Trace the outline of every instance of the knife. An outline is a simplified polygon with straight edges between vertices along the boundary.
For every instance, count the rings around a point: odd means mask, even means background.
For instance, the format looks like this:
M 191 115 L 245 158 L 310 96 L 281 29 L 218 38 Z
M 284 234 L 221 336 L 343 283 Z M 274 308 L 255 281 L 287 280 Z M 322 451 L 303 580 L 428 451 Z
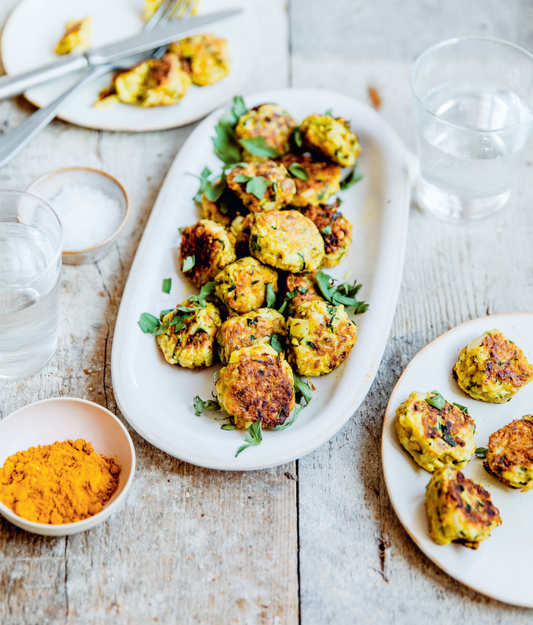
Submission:
M 81 55 L 65 57 L 49 65 L 14 76 L 6 76 L 0 77 L 0 100 L 15 96 L 32 87 L 66 75 L 78 70 L 116 62 L 122 59 L 167 45 L 195 31 L 213 23 L 239 14 L 242 10 L 238 9 L 209 14 L 204 16 L 193 17 L 185 21 L 176 21 L 113 44 L 89 50 Z

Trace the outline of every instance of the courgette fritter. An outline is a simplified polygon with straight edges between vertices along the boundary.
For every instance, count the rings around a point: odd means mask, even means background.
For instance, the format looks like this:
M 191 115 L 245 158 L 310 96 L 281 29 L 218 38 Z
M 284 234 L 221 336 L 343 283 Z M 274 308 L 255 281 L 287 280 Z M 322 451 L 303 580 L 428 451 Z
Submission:
M 296 192 L 290 203 L 292 206 L 301 207 L 312 205 L 324 204 L 331 196 L 340 191 L 341 173 L 341 167 L 336 164 L 321 160 L 316 160 L 308 154 L 287 154 L 280 161 L 288 171 L 293 164 L 303 167 L 308 177 L 305 181 L 302 177 L 294 176 L 294 180 L 296 187 Z
M 281 209 L 290 204 L 296 190 L 295 182 L 284 166 L 271 160 L 265 160 L 259 163 L 254 162 L 248 163 L 246 167 L 239 166 L 232 169 L 227 176 L 228 187 L 240 198 L 245 206 L 252 212 L 261 212 Z M 252 190 L 250 190 L 251 185 L 255 185 Z
M 412 392 L 406 401 L 399 406 L 396 413 L 396 429 L 400 443 L 419 465 L 426 470 L 432 472 L 451 463 L 458 468 L 464 467 L 472 457 L 476 448 L 474 440 L 475 421 L 458 407 L 446 402 L 443 408 L 439 409 L 425 401 L 435 397 L 434 393 Z
M 180 248 L 180 268 L 186 278 L 199 288 L 212 280 L 225 267 L 236 260 L 234 236 L 221 225 L 209 220 L 200 220 L 196 224 L 187 227 L 183 230 Z M 191 268 L 184 271 L 184 265 Z
M 65 33 L 57 45 L 55 49 L 56 54 L 61 55 L 66 55 L 72 53 L 80 54 L 88 50 L 91 44 L 92 24 L 92 18 L 88 17 L 81 20 L 72 20 L 67 23 L 65 29 Z
M 221 406 L 228 414 L 239 429 L 247 429 L 253 422 L 260 421 L 262 428 L 279 426 L 283 424 L 295 406 L 295 396 L 292 370 L 282 354 L 278 354 L 270 345 L 259 344 L 233 351 L 228 364 L 220 370 L 216 386 L 217 397 Z
M 315 115 L 305 118 L 300 127 L 300 133 L 304 146 L 312 151 L 320 153 L 333 162 L 345 167 L 350 167 L 354 165 L 361 151 L 361 147 L 357 135 L 351 131 L 349 122 L 340 117 L 335 118 L 331 115 Z
M 235 128 L 235 133 L 238 140 L 249 139 L 260 137 L 264 138 L 268 146 L 276 150 L 278 157 L 288 153 L 290 145 L 289 141 L 291 134 L 298 124 L 284 108 L 278 105 L 268 103 L 251 108 L 239 118 Z M 255 156 L 243 148 L 241 156 L 242 160 L 246 162 L 266 160 L 267 157 Z
M 492 530 L 502 524 L 499 511 L 492 502 L 490 494 L 480 485 L 465 477 L 461 471 L 450 465 L 435 471 L 426 489 L 426 506 L 430 536 L 437 544 L 444 545 L 455 542 L 476 550 L 480 543 L 490 536 Z
M 286 281 L 286 293 L 291 295 L 288 301 L 288 312 L 292 317 L 301 303 L 312 301 L 325 301 L 318 291 L 315 272 L 311 272 L 306 274 L 288 274 Z
M 522 418 L 514 421 L 490 435 L 486 457 L 483 466 L 492 475 L 508 486 L 525 491 L 533 489 L 533 416 L 527 415 Z
M 461 352 L 458 360 L 453 369 L 453 376 L 462 390 L 475 399 L 492 403 L 504 403 L 510 400 L 516 393 L 533 379 L 533 368 L 527 360 L 522 350 L 512 341 L 506 337 L 498 330 L 494 329 L 485 333 L 472 341 Z
M 212 34 L 201 34 L 185 38 L 169 46 L 169 53 L 177 53 L 189 64 L 192 83 L 198 86 L 205 86 L 214 84 L 224 78 L 230 72 L 230 49 L 227 41 Z

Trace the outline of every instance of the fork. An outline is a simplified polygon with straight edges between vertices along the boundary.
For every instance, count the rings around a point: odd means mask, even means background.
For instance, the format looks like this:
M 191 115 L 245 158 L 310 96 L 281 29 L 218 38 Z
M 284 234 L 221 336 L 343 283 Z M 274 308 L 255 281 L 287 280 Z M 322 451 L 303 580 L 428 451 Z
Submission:
M 6 165 L 22 151 L 55 117 L 64 104 L 85 87 L 108 72 L 125 67 L 124 62 L 116 63 L 98 66 L 89 70 L 70 88 L 53 102 L 33 113 L 13 130 L 6 133 L 0 138 L 0 168 Z M 185 20 L 190 17 L 196 5 L 196 0 L 164 0 L 156 12 L 143 28 L 143 32 L 147 32 L 164 25 L 176 14 L 178 19 Z M 168 46 L 162 46 L 153 53 L 146 54 L 143 58 L 162 58 Z

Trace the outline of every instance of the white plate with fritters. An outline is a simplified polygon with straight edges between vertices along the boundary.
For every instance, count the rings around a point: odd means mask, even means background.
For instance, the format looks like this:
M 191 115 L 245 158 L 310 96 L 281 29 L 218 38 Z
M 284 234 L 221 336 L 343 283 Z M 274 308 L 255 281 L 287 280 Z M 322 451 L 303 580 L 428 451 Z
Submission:
M 98 109 L 93 106 L 101 89 L 110 84 L 111 74 L 101 77 L 72 98 L 60 112 L 58 117 L 73 124 L 95 129 L 138 132 L 162 130 L 182 126 L 200 119 L 229 100 L 241 87 L 251 73 L 258 47 L 259 35 L 257 21 L 251 4 L 245 0 L 201 0 L 198 9 L 199 16 L 232 8 L 242 8 L 242 14 L 206 27 L 205 31 L 227 39 L 231 56 L 231 71 L 224 79 L 213 85 L 203 87 L 191 86 L 183 100 L 175 105 L 150 108 L 121 104 L 108 108 Z M 66 23 L 71 20 L 92 16 L 92 45 L 96 47 L 124 39 L 140 32 L 144 24 L 142 17 L 145 0 L 21 0 L 4 25 L 1 45 L 2 59 L 6 72 L 15 75 L 53 62 L 60 58 L 54 52 L 55 46 L 64 33 Z M 69 88 L 79 77 L 79 73 L 29 89 L 24 95 L 37 107 L 46 106 Z
M 296 423 L 283 431 L 264 431 L 262 444 L 245 450 L 236 458 L 236 451 L 245 440 L 242 431 L 223 431 L 214 417 L 222 414 L 207 412 L 196 418 L 193 407 L 193 396 L 209 399 L 214 388 L 213 375 L 220 365 L 198 372 L 170 365 L 164 361 L 153 337 L 142 333 L 136 323 L 144 311 L 158 315 L 161 310 L 172 308 L 196 291 L 181 274 L 178 263 L 180 238 L 177 228 L 195 223 L 200 217 L 192 199 L 198 188 L 198 181 L 187 172 L 199 175 L 206 165 L 213 171 L 220 170 L 221 163 L 213 153 L 214 128 L 225 109 L 216 111 L 199 125 L 184 144 L 169 172 L 152 212 L 137 252 L 123 296 L 113 340 L 112 369 L 114 392 L 121 410 L 132 426 L 151 443 L 172 455 L 197 465 L 215 469 L 248 470 L 277 466 L 303 456 L 329 440 L 353 415 L 367 394 L 379 366 L 391 326 L 401 282 L 407 229 L 410 188 L 404 148 L 396 134 L 375 110 L 345 95 L 322 90 L 287 89 L 256 94 L 245 98 L 247 108 L 266 102 L 281 104 L 299 122 L 312 113 L 333 109 L 333 114 L 349 119 L 361 142 L 363 151 L 358 162 L 364 179 L 343 193 L 342 212 L 354 225 L 354 239 L 349 253 L 337 268 L 325 270 L 338 279 L 362 282 L 363 287 L 358 296 L 371 305 L 367 312 L 354 318 L 359 330 L 358 342 L 342 366 L 327 376 L 311 379 L 316 388 L 310 405 L 302 411 Z M 162 279 L 172 277 L 170 296 L 161 291 Z
M 514 420 L 533 412 L 533 383 L 522 388 L 509 403 L 491 404 L 472 399 L 458 387 L 451 372 L 461 350 L 473 339 L 487 331 L 497 328 L 522 349 L 529 362 L 533 362 L 533 313 L 510 313 L 476 319 L 455 327 L 435 340 L 419 352 L 407 367 L 392 393 L 384 421 L 382 447 L 384 474 L 390 498 L 397 515 L 414 542 L 431 560 L 452 577 L 481 593 L 510 604 L 533 608 L 531 563 L 533 559 L 533 538 L 530 530 L 533 517 L 533 491 L 523 492 L 507 487 L 484 470 L 483 461 L 474 457 L 462 470 L 465 475 L 486 488 L 499 511 L 503 522 L 475 551 L 454 543 L 447 545 L 437 545 L 430 539 L 425 508 L 425 488 L 431 477 L 430 473 L 419 467 L 399 443 L 395 428 L 395 412 L 412 391 L 429 392 L 437 389 L 449 403 L 455 402 L 467 407 L 476 424 L 475 442 L 477 447 L 487 447 L 489 435 Z

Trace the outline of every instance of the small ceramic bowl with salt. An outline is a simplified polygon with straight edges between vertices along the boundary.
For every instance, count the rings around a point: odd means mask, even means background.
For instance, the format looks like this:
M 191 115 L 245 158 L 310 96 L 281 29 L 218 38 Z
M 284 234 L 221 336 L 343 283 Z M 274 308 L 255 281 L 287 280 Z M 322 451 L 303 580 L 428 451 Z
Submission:
M 95 169 L 79 167 L 73 167 L 56 170 L 45 174 L 33 182 L 26 190 L 49 204 L 57 213 L 63 229 L 63 248 L 62 257 L 63 263 L 75 265 L 93 262 L 99 259 L 107 253 L 125 226 L 130 214 L 130 205 L 127 193 L 122 185 L 111 175 Z

